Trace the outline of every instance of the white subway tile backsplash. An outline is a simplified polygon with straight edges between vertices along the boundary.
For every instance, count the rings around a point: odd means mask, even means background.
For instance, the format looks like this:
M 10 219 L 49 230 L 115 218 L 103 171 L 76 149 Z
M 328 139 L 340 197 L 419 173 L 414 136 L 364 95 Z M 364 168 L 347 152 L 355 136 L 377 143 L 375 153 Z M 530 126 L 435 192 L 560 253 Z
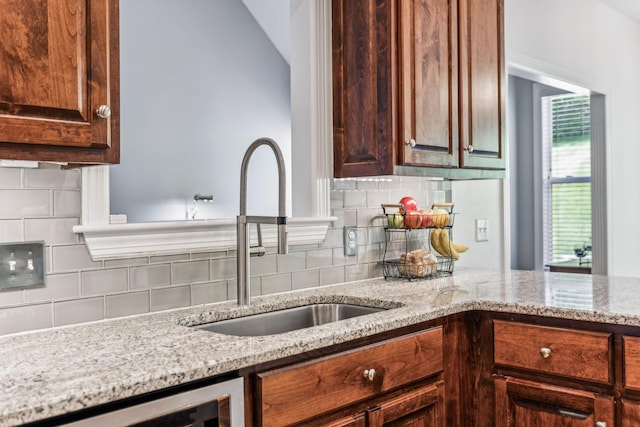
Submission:
M 125 291 L 128 289 L 128 270 L 125 268 L 118 268 L 114 269 L 109 269 L 85 271 L 81 273 L 81 289 L 82 295 L 96 295 L 113 293 Z
M 44 218 L 40 219 L 24 219 L 25 235 L 25 241 L 44 240 L 46 245 L 61 244 L 69 244 L 78 243 L 79 236 L 72 231 L 72 227 L 79 224 L 79 218 Z
M 150 256 L 150 263 L 158 263 L 169 262 L 182 261 L 186 261 L 190 259 L 190 257 L 188 253 L 184 253 L 186 254 L 166 255 Z
M 328 229 L 324 242 L 319 246 L 322 248 L 334 248 L 343 245 L 344 232 L 344 228 L 337 229 L 339 228 Z
M 259 257 L 252 257 L 249 259 L 250 265 L 251 275 L 254 276 L 274 273 L 277 272 L 277 255 L 273 254 L 271 255 L 266 255 Z
M 147 313 L 150 311 L 150 300 L 149 291 L 144 291 L 140 292 L 131 292 L 119 294 L 109 295 L 105 297 L 106 311 L 106 317 L 110 318 Z
M 236 300 L 236 267 L 235 250 L 187 253 L 139 257 L 121 260 L 92 261 L 85 246 L 71 228 L 78 223 L 81 212 L 80 172 L 76 170 L 61 170 L 59 166 L 42 164 L 39 169 L 0 169 L 0 242 L 32 240 L 45 240 L 45 266 L 48 274 L 46 287 L 0 292 L 0 318 L 28 319 L 18 326 L 2 329 L 7 322 L 0 322 L 0 333 L 4 333 L 129 315 L 227 300 Z M 269 247 L 266 257 L 251 258 L 251 291 L 253 296 L 332 284 L 382 275 L 379 263 L 384 247 L 386 218 L 382 214 L 381 203 L 395 203 L 407 195 L 413 195 L 424 208 L 436 198 L 450 198 L 450 185 L 447 181 L 408 177 L 379 177 L 373 178 L 331 180 L 331 212 L 339 219 L 331 225 L 324 243 L 292 246 L 288 255 L 276 255 L 274 247 Z M 356 257 L 344 257 L 343 226 L 357 226 L 360 249 Z M 399 242 L 392 242 L 388 248 L 399 257 Z
M 24 169 L 24 182 L 25 188 L 67 189 L 78 190 L 80 187 L 80 179 L 81 175 L 79 170 L 62 170 L 58 167 L 49 169 L 48 168 L 28 169 Z
M 307 269 L 313 269 L 318 268 L 327 267 L 332 265 L 333 251 L 330 249 L 321 249 L 307 252 Z
M 191 285 L 191 304 L 194 305 L 211 303 L 225 301 L 228 299 L 227 284 L 226 280 L 215 281 L 215 282 Z
M 289 272 L 304 270 L 306 265 L 306 256 L 305 252 L 290 252 L 289 254 L 283 255 L 277 255 L 277 260 L 278 272 L 282 273 Z
M 159 289 L 152 289 L 150 292 L 150 305 L 151 311 L 158 311 L 189 306 L 191 303 L 191 286 L 181 286 L 179 287 L 174 287 Z
M 171 265 L 167 263 L 168 264 L 156 264 L 132 267 L 129 269 L 130 283 L 131 289 L 144 289 L 148 288 L 169 286 L 171 283 Z
M 0 307 L 5 307 L 9 306 L 20 305 L 25 302 L 24 290 L 20 289 L 13 290 L 4 290 L 0 291 Z
M 173 264 L 173 284 L 177 284 L 201 282 L 205 282 L 210 280 L 210 262 L 207 260 L 196 260 L 198 261 L 179 262 Z
M 104 319 L 104 297 L 89 298 L 57 302 L 54 303 L 54 326 L 60 326 L 80 323 Z
M 356 188 L 357 182 L 356 184 L 356 179 L 352 178 L 344 178 L 342 179 L 335 179 L 331 180 L 331 189 L 334 190 L 355 190 Z
M 102 262 L 90 260 L 91 258 L 87 248 L 83 243 L 78 245 L 58 246 L 52 246 L 52 272 L 61 272 L 73 270 L 82 270 L 102 267 Z
M 15 219 L 31 217 L 45 217 L 50 215 L 51 211 L 50 194 L 50 190 L 0 190 L 0 219 Z
M 367 279 L 368 277 L 368 271 L 369 267 L 368 264 L 357 264 L 355 265 L 351 265 L 345 266 L 345 277 L 346 281 L 351 281 Z
M 0 242 L 16 242 L 23 241 L 23 220 L 0 220 Z
M 81 191 L 59 190 L 55 190 L 53 193 L 53 215 L 57 217 L 73 217 L 71 216 L 80 217 L 81 215 Z
M 268 275 L 262 276 L 262 295 L 265 295 L 275 293 L 284 292 L 292 290 L 292 276 L 290 272 L 285 274 L 278 274 Z
M 366 206 L 367 200 L 367 191 L 345 191 L 344 194 L 344 208 L 358 208 Z
M 68 300 L 80 297 L 80 273 L 66 273 L 64 274 L 57 274 L 47 275 L 44 287 L 25 289 L 25 300 L 30 303 L 35 302 L 47 302 L 61 300 Z
M 20 332 L 38 329 L 49 328 L 53 326 L 51 310 L 51 303 L 46 304 L 40 304 L 0 309 L 0 335 Z
M 214 259 L 210 261 L 211 265 L 211 278 L 215 280 L 235 278 L 237 274 L 236 263 L 235 257 L 230 258 Z
M 367 202 L 366 206 L 370 208 L 376 208 L 380 209 L 382 204 L 386 204 L 391 203 L 389 192 L 385 191 L 369 191 L 365 194 L 367 194 Z M 394 200 L 393 203 L 397 203 Z
M 293 286 L 293 290 L 317 287 L 320 285 L 320 270 L 308 270 L 306 271 L 295 272 L 292 274 Z
M 345 282 L 345 266 L 339 266 L 337 267 L 325 268 L 320 270 L 320 286 Z
M 21 177 L 23 171 L 19 168 L 8 168 L 0 167 L 0 188 L 9 189 L 17 189 L 21 188 L 22 184 Z
M 104 263 L 105 268 L 117 267 L 136 266 L 149 264 L 149 257 L 137 257 L 135 258 L 119 259 L 105 260 Z

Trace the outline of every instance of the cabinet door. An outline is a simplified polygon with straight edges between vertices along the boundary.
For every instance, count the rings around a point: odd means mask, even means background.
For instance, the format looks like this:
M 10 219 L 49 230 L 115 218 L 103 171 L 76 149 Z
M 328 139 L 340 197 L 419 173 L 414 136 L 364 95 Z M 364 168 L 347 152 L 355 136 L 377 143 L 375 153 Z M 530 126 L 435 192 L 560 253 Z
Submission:
M 444 427 L 445 418 L 444 414 L 445 402 L 444 387 L 443 382 L 438 382 L 412 391 L 402 395 L 383 402 L 371 409 L 367 411 L 368 423 L 368 427 Z
M 458 167 L 458 98 L 457 70 L 458 66 L 457 25 L 457 0 L 401 0 L 399 4 L 400 100 L 399 104 L 401 128 L 400 164 L 408 165 Z
M 506 378 L 495 379 L 495 398 L 496 402 L 495 421 L 495 427 L 561 426 L 566 427 L 593 427 L 597 422 L 604 423 L 599 425 L 614 426 L 614 401 L 613 397 L 535 382 Z
M 118 0 L 0 0 L 0 27 L 4 29 L 0 47 L 0 158 L 61 161 L 116 162 L 119 149 L 118 134 Z M 102 105 L 110 107 L 111 117 L 103 118 L 97 112 Z
M 640 425 L 640 402 L 623 399 L 621 401 L 621 421 L 620 425 L 623 427 L 629 427 L 636 426 Z
M 395 35 L 395 14 L 392 0 L 332 0 L 333 91 L 334 177 L 354 177 L 392 174 L 395 163 L 394 149 L 396 106 L 392 70 Z
M 504 154 L 506 91 L 503 25 L 503 0 L 459 0 L 460 44 L 460 125 L 461 167 L 498 168 L 502 170 L 505 166 L 505 152 Z

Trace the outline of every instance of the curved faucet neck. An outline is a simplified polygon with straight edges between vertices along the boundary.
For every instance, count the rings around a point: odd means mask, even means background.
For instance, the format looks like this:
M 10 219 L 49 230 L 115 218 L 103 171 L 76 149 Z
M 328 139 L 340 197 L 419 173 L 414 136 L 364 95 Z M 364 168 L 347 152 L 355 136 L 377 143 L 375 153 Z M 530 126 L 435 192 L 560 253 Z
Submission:
M 283 217 L 286 216 L 286 182 L 284 157 L 279 147 L 275 141 L 269 138 L 260 138 L 253 142 L 246 151 L 242 161 L 241 172 L 241 178 L 240 211 L 240 215 L 243 216 L 247 214 L 247 172 L 250 159 L 256 149 L 263 145 L 269 146 L 273 151 L 276 158 L 279 182 L 279 216 Z

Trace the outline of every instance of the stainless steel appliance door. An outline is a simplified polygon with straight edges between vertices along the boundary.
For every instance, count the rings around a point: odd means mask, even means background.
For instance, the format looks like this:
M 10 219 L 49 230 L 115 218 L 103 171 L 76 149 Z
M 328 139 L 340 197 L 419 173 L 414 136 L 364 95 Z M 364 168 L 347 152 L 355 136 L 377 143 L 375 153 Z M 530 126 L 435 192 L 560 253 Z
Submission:
M 244 393 L 242 377 L 231 380 L 161 398 L 70 423 L 64 425 L 70 427 L 112 427 L 116 426 L 139 427 L 170 427 L 214 427 L 219 426 L 244 427 Z

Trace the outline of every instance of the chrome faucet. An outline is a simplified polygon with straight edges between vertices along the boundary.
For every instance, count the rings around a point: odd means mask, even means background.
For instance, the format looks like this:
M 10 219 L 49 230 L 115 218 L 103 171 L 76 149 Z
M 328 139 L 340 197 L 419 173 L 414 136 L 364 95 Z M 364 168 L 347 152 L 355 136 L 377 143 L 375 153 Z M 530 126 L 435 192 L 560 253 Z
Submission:
M 253 142 L 246 151 L 241 165 L 240 202 L 240 212 L 237 218 L 237 299 L 238 305 L 249 305 L 251 296 L 250 275 L 250 256 L 261 256 L 265 254 L 265 250 L 262 244 L 262 236 L 260 224 L 277 224 L 278 254 L 284 254 L 288 253 L 287 242 L 286 191 L 285 170 L 284 158 L 281 151 L 276 142 L 268 138 L 260 138 Z M 262 145 L 267 145 L 273 150 L 277 163 L 279 183 L 279 212 L 277 217 L 261 216 L 246 216 L 247 182 L 247 173 L 249 161 L 254 151 Z M 258 246 L 250 247 L 249 223 L 256 223 L 258 235 Z

